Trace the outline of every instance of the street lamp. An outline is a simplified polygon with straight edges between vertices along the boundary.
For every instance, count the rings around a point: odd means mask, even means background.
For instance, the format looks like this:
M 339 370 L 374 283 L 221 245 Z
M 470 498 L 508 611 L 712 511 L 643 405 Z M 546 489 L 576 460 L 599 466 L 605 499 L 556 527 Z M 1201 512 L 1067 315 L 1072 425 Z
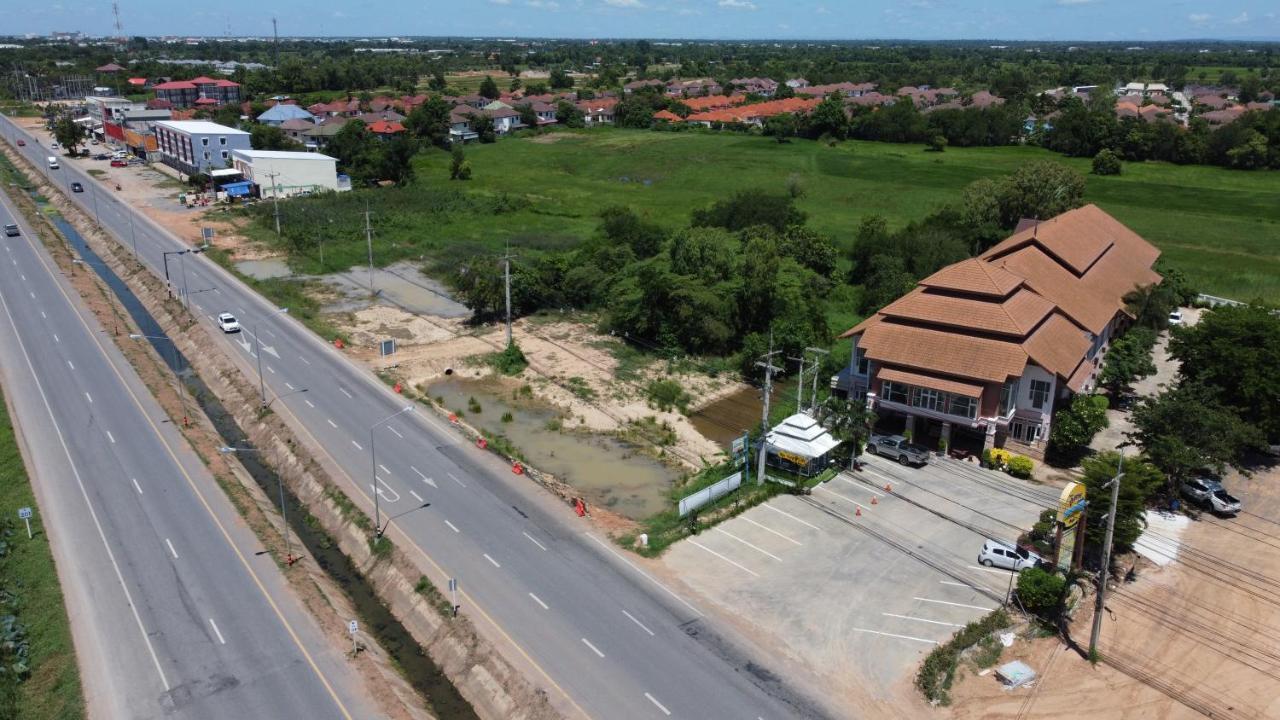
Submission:
M 374 430 L 398 416 L 413 410 L 413 405 L 407 405 L 400 410 L 370 426 L 370 438 L 371 466 L 375 507 L 375 538 L 381 538 L 384 530 L 381 525 L 380 514 L 379 489 L 378 485 L 376 455 Z
M 182 274 L 183 282 L 182 297 L 185 308 L 187 301 L 187 285 L 185 271 L 185 264 L 183 256 L 187 254 L 198 254 L 203 252 L 203 248 L 189 248 L 178 251 L 166 251 L 162 253 L 163 256 L 165 276 L 169 297 L 172 298 L 172 290 L 167 262 L 168 256 L 173 255 L 179 256 L 180 260 L 180 270 Z M 136 239 L 135 237 L 135 258 L 136 256 Z
M 283 528 L 283 532 L 286 544 L 286 565 L 291 566 L 298 560 L 292 554 L 290 533 L 287 519 L 283 479 L 277 472 L 276 477 L 279 490 L 279 497 Z M 224 454 L 254 452 L 260 452 L 257 448 L 223 446 L 217 450 Z
M 262 345 L 259 333 L 259 325 L 255 321 L 253 333 L 255 346 L 254 346 L 260 383 L 261 403 L 261 407 L 266 408 L 268 403 L 265 391 L 265 381 L 262 368 Z M 286 306 L 282 308 L 277 308 L 267 315 L 287 314 L 289 310 Z
M 168 342 L 171 352 L 171 369 L 174 375 L 175 389 L 179 397 L 182 408 L 183 418 L 183 426 L 186 427 L 188 423 L 188 414 L 185 402 L 185 396 L 182 390 L 179 376 L 178 363 L 179 357 L 175 341 L 166 336 L 158 336 L 130 333 L 129 338 L 136 340 L 140 340 L 144 339 L 148 340 Z

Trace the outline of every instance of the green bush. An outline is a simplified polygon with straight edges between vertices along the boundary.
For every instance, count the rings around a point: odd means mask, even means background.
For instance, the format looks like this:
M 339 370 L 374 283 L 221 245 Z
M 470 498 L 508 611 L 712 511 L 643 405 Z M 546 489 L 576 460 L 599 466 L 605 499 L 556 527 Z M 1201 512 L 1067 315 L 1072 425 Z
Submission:
M 1099 176 L 1114 175 L 1120 175 L 1122 172 L 1122 164 L 1119 157 L 1111 150 L 1107 149 L 1103 149 L 1096 154 L 1092 161 L 1092 173 Z
M 1026 610 L 1049 622 L 1055 621 L 1060 614 L 1067 585 L 1065 578 L 1056 573 L 1037 567 L 1032 567 L 1021 572 L 1018 577 L 1017 586 L 1017 597 Z
M 486 356 L 486 361 L 500 373 L 511 376 L 520 375 L 528 366 L 528 361 L 514 340 L 503 350 Z
M 683 413 L 687 411 L 687 407 L 692 398 L 677 381 L 666 379 L 657 379 L 650 382 L 646 390 L 646 394 L 649 405 L 663 411 L 669 411 L 676 407 Z
M 1012 455 L 1007 462 L 1007 472 L 1012 476 L 1025 479 L 1031 477 L 1032 471 L 1034 466 L 1033 462 L 1030 458 L 1019 455 Z
M 988 615 L 965 626 L 949 641 L 936 647 L 930 654 L 926 656 L 916 677 L 916 684 L 928 700 L 943 705 L 949 704 L 950 700 L 948 692 L 953 682 L 958 661 L 962 653 L 996 631 L 1008 626 L 1011 622 L 1008 614 L 1002 609 L 997 609 Z

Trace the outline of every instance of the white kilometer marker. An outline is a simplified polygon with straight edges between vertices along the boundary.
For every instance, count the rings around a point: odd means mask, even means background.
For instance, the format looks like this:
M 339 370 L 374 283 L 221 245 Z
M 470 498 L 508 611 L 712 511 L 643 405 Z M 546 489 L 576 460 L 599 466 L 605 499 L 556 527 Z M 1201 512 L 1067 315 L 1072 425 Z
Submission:
M 349 398 L 353 398 L 353 397 L 350 392 L 348 392 L 345 388 L 339 387 L 338 389 L 345 395 Z
M 414 491 L 410 490 L 410 493 L 420 504 L 426 501 Z
M 304 399 L 304 401 L 308 406 L 309 407 L 314 409 L 314 405 L 311 401 Z
M 535 602 L 545 610 L 549 609 L 548 605 L 539 598 L 534 594 L 530 591 L 529 595 Z
M 528 539 L 540 548 L 545 551 L 548 549 L 545 546 L 526 532 L 521 533 Z
M 601 658 L 605 658 L 605 655 L 589 641 L 585 638 L 581 638 L 581 641 L 596 654 Z
M 174 559 L 178 559 L 179 557 L 173 545 L 170 540 L 166 537 L 165 541 Z
M 671 715 L 670 711 L 648 692 L 645 692 L 644 694 L 646 698 L 650 700 L 655 706 L 667 716 Z
M 219 630 L 216 624 L 212 618 L 209 619 L 210 624 L 214 631 L 220 643 L 224 645 L 226 644 L 226 642 Z
M 84 393 L 89 403 L 92 404 L 93 400 L 90 394 L 87 391 Z
M 327 421 L 331 426 L 332 427 L 336 429 L 338 426 L 330 419 L 326 419 Z
M 106 431 L 106 433 L 111 443 L 113 444 L 116 442 L 113 436 L 110 431 Z
M 144 494 L 136 478 L 131 478 L 132 482 L 137 490 L 138 494 Z
M 387 426 L 387 429 L 398 437 L 404 440 L 404 436 L 392 426 Z
M 351 442 L 357 449 L 361 450 L 363 449 L 361 445 L 357 442 L 355 440 L 351 440 Z
M 627 616 L 631 620 L 642 629 L 652 637 L 656 634 L 648 628 L 636 618 L 627 611 L 622 609 L 623 614 Z
M 499 568 L 502 566 L 500 564 L 486 553 L 482 555 L 492 564 L 497 568 Z
M 460 533 L 459 529 L 455 526 L 449 521 L 445 520 L 445 524 L 456 533 Z

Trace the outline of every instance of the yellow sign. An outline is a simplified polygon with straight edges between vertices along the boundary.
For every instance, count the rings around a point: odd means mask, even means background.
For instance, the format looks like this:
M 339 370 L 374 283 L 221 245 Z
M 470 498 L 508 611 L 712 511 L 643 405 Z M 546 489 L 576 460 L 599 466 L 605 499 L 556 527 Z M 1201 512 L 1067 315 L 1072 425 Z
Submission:
M 1063 489 L 1060 495 L 1057 512 L 1057 520 L 1066 528 L 1071 528 L 1075 526 L 1083 515 L 1085 506 L 1086 488 L 1081 482 L 1071 482 Z
M 808 464 L 809 459 L 803 456 L 785 451 L 778 451 L 777 456 L 799 466 L 804 466 Z

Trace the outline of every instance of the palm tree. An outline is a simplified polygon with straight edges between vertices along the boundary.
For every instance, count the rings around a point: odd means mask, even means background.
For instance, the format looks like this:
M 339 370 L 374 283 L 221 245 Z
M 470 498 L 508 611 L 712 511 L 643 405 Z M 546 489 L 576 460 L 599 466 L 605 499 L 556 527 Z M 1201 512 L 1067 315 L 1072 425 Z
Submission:
M 851 444 L 850 466 L 852 470 L 854 460 L 878 418 L 874 412 L 867 408 L 865 401 L 861 400 L 842 398 L 832 395 L 819 408 L 817 421 L 831 432 L 833 436 L 840 440 Z

